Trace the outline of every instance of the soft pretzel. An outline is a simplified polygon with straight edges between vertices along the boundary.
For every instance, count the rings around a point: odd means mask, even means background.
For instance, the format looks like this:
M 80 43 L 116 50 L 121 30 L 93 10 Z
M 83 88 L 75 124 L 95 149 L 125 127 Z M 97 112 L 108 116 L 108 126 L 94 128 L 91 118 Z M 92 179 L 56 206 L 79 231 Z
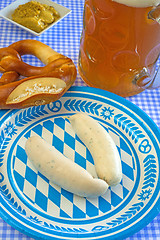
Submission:
M 55 101 L 59 99 L 70 87 L 74 82 L 76 78 L 77 73 L 76 68 L 74 64 L 71 59 L 55 51 L 51 48 L 45 44 L 36 40 L 22 40 L 12 44 L 8 47 L 0 49 L 0 70 L 3 74 L 0 80 L 0 109 L 18 108 L 22 108 L 31 106 L 47 104 Z M 45 65 L 44 67 L 40 67 L 32 66 L 28 64 L 23 62 L 21 56 L 26 54 L 30 54 L 35 56 L 42 61 Z M 28 78 L 25 78 L 18 80 L 21 75 Z

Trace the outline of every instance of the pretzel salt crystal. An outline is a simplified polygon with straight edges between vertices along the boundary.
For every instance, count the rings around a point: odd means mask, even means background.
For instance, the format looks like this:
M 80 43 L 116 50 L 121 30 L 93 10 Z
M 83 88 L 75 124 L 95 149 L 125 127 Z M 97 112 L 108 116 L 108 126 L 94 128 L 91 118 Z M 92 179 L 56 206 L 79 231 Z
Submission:
M 71 59 L 63 55 L 56 52 L 51 48 L 43 43 L 36 40 L 21 40 L 10 45 L 9 47 L 0 49 L 0 70 L 3 74 L 0 80 L 0 109 L 21 108 L 38 105 L 47 104 L 54 101 L 58 100 L 69 88 L 74 82 L 76 78 L 77 73 L 76 68 L 74 64 Z M 40 67 L 32 66 L 22 61 L 21 56 L 26 54 L 30 54 L 35 56 L 42 61 L 45 65 L 44 67 Z M 20 75 L 27 77 L 23 79 L 19 80 L 18 79 Z

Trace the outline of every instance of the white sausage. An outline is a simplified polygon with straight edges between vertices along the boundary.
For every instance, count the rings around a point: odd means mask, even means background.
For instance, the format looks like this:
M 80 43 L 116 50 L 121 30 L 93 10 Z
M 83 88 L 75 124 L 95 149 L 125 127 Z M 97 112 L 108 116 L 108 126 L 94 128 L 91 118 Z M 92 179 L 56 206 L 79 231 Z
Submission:
M 81 140 L 86 146 L 89 150 L 93 158 L 97 174 L 99 178 L 105 180 L 110 186 L 118 184 L 121 181 L 122 177 L 122 173 L 121 160 L 117 149 L 115 144 L 113 140 L 106 130 L 97 121 L 90 117 L 86 114 L 81 113 L 77 113 L 68 118 L 75 132 Z
M 77 164 L 66 157 L 54 147 L 49 144 L 40 137 L 38 136 L 33 136 L 28 139 L 25 146 L 26 153 L 30 161 L 32 162 L 36 169 L 49 179 L 50 181 L 67 190 L 77 195 L 84 197 L 96 197 L 104 194 L 108 188 L 108 184 L 104 181 L 100 179 L 94 179 L 87 171 Z

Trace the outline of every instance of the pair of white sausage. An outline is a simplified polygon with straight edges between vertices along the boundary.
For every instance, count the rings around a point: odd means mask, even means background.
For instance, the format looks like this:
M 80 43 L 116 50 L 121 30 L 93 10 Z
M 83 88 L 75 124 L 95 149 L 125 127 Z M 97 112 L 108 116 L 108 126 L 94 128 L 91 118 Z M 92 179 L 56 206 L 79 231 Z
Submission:
M 95 165 L 97 174 L 100 179 L 96 179 L 91 176 L 87 171 L 77 164 L 66 157 L 56 149 L 38 136 L 34 136 L 28 139 L 26 143 L 25 148 L 28 158 L 32 161 L 33 165 L 52 182 L 69 191 L 77 195 L 84 197 L 97 197 L 104 194 L 107 190 L 109 185 L 111 185 L 119 183 L 122 177 L 121 164 L 119 155 L 115 145 L 113 141 L 109 135 L 101 125 L 96 121 L 90 117 L 84 114 L 79 113 L 74 115 L 69 118 L 71 124 L 73 128 L 79 137 L 90 151 L 94 160 Z

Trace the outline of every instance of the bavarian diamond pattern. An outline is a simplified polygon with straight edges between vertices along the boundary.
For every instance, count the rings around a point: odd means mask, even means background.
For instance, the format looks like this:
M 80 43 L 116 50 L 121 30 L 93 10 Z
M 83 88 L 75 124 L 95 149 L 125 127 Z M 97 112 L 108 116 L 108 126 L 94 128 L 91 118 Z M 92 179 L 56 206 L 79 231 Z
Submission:
M 31 204 L 50 215 L 57 217 L 81 219 L 79 218 L 89 218 L 101 215 L 117 207 L 125 198 L 132 189 L 134 184 L 134 176 L 135 172 L 134 165 L 134 160 L 130 149 L 126 142 L 114 131 L 109 128 L 107 130 L 114 140 L 122 160 L 123 179 L 119 185 L 109 188 L 105 195 L 95 199 L 91 199 L 81 198 L 61 188 L 50 182 L 47 178 L 37 171 L 27 157 L 24 148 L 24 144 L 27 138 L 34 135 L 39 135 L 49 143 L 53 145 L 65 155 L 87 170 L 95 177 L 97 177 L 91 155 L 84 145 L 74 133 L 69 122 L 66 118 L 58 118 L 49 119 L 39 123 L 26 133 L 19 141 L 13 155 L 13 174 L 16 182 L 19 188 L 27 199 L 29 204 Z

